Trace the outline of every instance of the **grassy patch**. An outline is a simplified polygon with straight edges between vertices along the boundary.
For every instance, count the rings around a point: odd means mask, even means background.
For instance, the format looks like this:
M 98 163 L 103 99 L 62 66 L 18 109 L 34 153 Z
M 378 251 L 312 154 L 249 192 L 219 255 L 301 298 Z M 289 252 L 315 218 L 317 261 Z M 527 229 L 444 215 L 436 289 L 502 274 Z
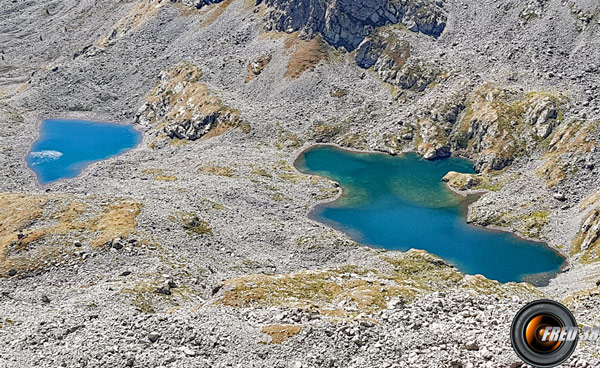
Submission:
M 270 336 L 269 344 L 280 344 L 291 337 L 301 332 L 302 327 L 298 325 L 287 325 L 276 324 L 264 326 L 261 332 L 266 334 Z
M 252 174 L 261 176 L 267 178 L 272 178 L 272 176 L 266 169 L 258 167 L 254 165 L 250 165 Z
M 344 96 L 348 95 L 348 90 L 346 89 L 341 88 L 337 87 L 334 87 L 330 94 L 332 97 L 339 98 L 346 97 Z
M 314 70 L 319 63 L 326 57 L 328 46 L 322 39 L 320 35 L 310 40 L 301 40 L 298 35 L 298 31 L 289 35 L 285 41 L 285 47 L 288 52 L 292 52 L 284 77 L 288 79 L 295 79 L 302 75 L 304 72 Z
M 201 23 L 201 27 L 207 27 L 214 23 L 225 11 L 227 8 L 232 2 L 232 0 L 225 0 L 218 4 L 213 4 L 213 6 L 208 6 L 208 7 L 210 11 L 208 14 L 207 18 Z
M 539 238 L 543 227 L 547 225 L 550 211 L 546 210 L 538 210 L 527 213 L 519 214 L 511 211 L 499 213 L 489 219 L 484 225 L 493 225 L 503 227 L 509 227 L 518 226 L 517 230 L 524 235 L 531 238 Z M 523 208 L 530 208 L 532 204 L 526 204 L 520 207 Z
M 338 194 L 338 189 L 336 188 L 321 188 L 319 193 L 316 198 L 318 200 L 325 200 L 333 198 Z
M 380 281 L 374 281 L 373 276 L 380 276 L 378 271 L 372 270 L 350 265 L 328 270 L 299 272 L 287 275 L 251 275 L 226 281 L 225 284 L 228 290 L 220 301 L 222 304 L 239 307 L 278 305 L 293 307 L 303 307 L 314 306 L 331 310 L 340 310 L 339 304 L 346 305 L 342 310 L 354 312 L 373 311 L 385 308 L 388 301 L 393 297 L 399 297 L 411 299 L 424 290 L 419 287 L 429 288 L 435 284 L 435 277 L 440 276 L 440 282 L 452 282 L 460 279 L 460 274 L 443 262 L 431 263 L 420 255 L 419 251 L 410 251 L 406 256 L 397 258 L 386 258 L 394 267 L 394 271 L 381 277 Z
M 171 217 L 171 220 L 181 223 L 183 227 L 186 231 L 201 235 L 213 235 L 213 232 L 208 222 L 199 218 L 196 214 L 187 212 L 179 212 L 176 217 Z
M 161 181 L 176 181 L 177 177 L 171 175 L 167 175 L 165 174 L 163 169 L 144 169 L 143 171 L 142 169 L 142 174 L 152 176 L 154 180 Z
M 304 308 L 316 309 L 321 315 L 342 318 L 357 316 L 361 313 L 371 313 L 387 308 L 388 303 L 394 299 L 408 303 L 421 295 L 450 288 L 461 288 L 468 292 L 494 294 L 514 293 L 528 295 L 535 292 L 535 288 L 524 285 L 499 283 L 480 276 L 464 276 L 453 267 L 436 257 L 420 250 L 411 250 L 402 254 L 385 254 L 380 257 L 390 266 L 373 269 L 350 265 L 322 270 L 303 271 L 290 274 L 267 275 L 261 274 L 244 276 L 224 281 L 223 292 L 217 303 L 240 308 L 255 307 Z M 297 243 L 302 244 L 309 240 L 300 237 Z
M 49 194 L 39 195 L 29 195 L 18 193 L 0 193 L 0 273 L 13 269 L 26 271 L 41 269 L 55 262 L 59 262 L 73 251 L 72 244 L 73 240 L 86 241 L 93 247 L 98 247 L 115 238 L 125 238 L 136 231 L 137 227 L 136 219 L 141 210 L 141 205 L 134 201 L 116 198 L 100 203 L 89 197 L 76 198 L 70 195 Z
M 207 165 L 203 165 L 198 168 L 198 171 L 212 175 L 215 175 L 229 177 L 233 177 L 235 173 L 235 172 L 232 168 L 228 167 L 219 166 Z
M 216 210 L 223 210 L 227 209 L 223 204 L 216 202 L 206 198 L 204 198 L 203 201 L 203 203 L 207 204 L 211 207 Z
M 159 10 L 164 6 L 169 4 L 169 1 L 157 0 L 138 0 L 129 12 L 116 23 L 108 34 L 102 37 L 96 42 L 96 46 L 101 47 L 107 47 L 115 42 L 126 34 L 136 29 L 147 22 L 150 19 L 156 16 Z

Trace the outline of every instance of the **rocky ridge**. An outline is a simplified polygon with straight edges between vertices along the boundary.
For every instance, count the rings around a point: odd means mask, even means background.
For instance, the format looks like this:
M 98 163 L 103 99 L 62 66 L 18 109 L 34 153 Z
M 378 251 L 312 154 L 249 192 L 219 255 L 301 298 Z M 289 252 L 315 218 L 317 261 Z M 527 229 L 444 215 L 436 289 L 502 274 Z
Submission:
M 265 3 L 268 7 L 265 17 L 265 31 L 275 30 L 289 33 L 299 31 L 301 35 L 311 38 L 318 34 L 322 35 L 327 42 L 336 47 L 343 47 L 348 51 L 352 51 L 376 28 L 390 24 L 402 23 L 407 29 L 435 37 L 439 37 L 443 31 L 446 23 L 446 16 L 442 6 L 443 2 L 403 0 L 349 1 L 345 0 L 339 1 L 291 0 L 260 0 L 257 4 Z

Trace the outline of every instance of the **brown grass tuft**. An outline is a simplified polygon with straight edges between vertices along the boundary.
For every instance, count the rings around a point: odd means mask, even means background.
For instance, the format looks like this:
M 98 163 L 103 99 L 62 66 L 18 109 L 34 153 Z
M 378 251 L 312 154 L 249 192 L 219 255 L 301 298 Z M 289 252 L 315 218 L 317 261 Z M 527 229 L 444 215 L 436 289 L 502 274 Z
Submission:
M 33 270 L 42 268 L 46 265 L 57 262 L 72 250 L 72 240 L 89 240 L 90 246 L 99 246 L 116 237 L 126 237 L 135 231 L 137 227 L 136 218 L 140 211 L 140 205 L 136 202 L 117 198 L 110 203 L 95 207 L 84 199 L 77 199 L 73 196 L 57 194 L 29 195 L 18 193 L 0 193 L 0 273 L 4 273 L 10 269 L 23 270 Z
M 232 0 L 226 0 L 212 7 L 212 11 L 209 13 L 207 19 L 202 22 L 201 27 L 207 27 L 214 23 L 225 11 L 227 8 L 232 2 Z
M 96 46 L 101 47 L 106 47 L 130 31 L 135 29 L 142 25 L 151 18 L 155 17 L 160 9 L 164 6 L 169 4 L 170 0 L 138 0 L 131 10 L 114 25 L 107 35 L 103 36 L 96 42 Z
M 290 59 L 286 72 L 284 74 L 284 78 L 293 79 L 300 77 L 305 71 L 313 71 L 319 63 L 326 57 L 326 45 L 319 36 L 307 41 L 299 38 L 297 32 L 289 35 L 285 41 L 285 47 L 289 52 L 293 48 L 293 53 Z
M 298 325 L 287 325 L 275 324 L 266 326 L 260 331 L 270 336 L 271 338 L 269 344 L 280 344 L 291 337 L 301 332 L 302 327 Z
M 199 171 L 202 172 L 212 175 L 217 175 L 221 176 L 230 177 L 234 176 L 235 173 L 233 169 L 229 167 L 225 167 L 209 165 L 203 165 L 198 168 Z

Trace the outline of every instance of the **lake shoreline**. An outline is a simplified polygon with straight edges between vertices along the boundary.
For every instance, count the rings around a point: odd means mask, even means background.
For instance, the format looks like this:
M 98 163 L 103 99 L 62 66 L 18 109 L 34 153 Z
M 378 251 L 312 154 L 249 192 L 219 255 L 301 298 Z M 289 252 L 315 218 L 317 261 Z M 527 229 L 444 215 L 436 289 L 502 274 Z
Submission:
M 34 174 L 35 182 L 35 188 L 48 190 L 51 186 L 63 184 L 70 180 L 74 180 L 89 171 L 93 171 L 94 165 L 101 161 L 109 160 L 122 155 L 127 154 L 135 150 L 139 149 L 144 141 L 144 134 L 136 124 L 118 123 L 106 121 L 88 120 L 72 117 L 74 118 L 44 118 L 36 122 L 36 136 L 29 144 L 23 160 L 27 169 Z M 28 160 L 32 152 L 34 152 L 34 145 L 39 142 L 42 136 L 42 126 L 46 121 L 51 121 L 75 123 L 83 123 L 91 125 L 100 124 L 106 126 L 129 128 L 135 139 L 133 146 L 120 149 L 117 153 L 111 154 L 103 158 L 90 160 L 83 160 L 78 163 L 84 165 L 75 176 L 42 182 L 39 175 L 33 168 Z M 62 151 L 57 151 L 62 154 Z
M 553 245 L 545 241 L 527 236 L 519 232 L 506 227 L 491 225 L 485 226 L 467 221 L 472 211 L 473 205 L 490 191 L 483 189 L 459 191 L 445 183 L 445 187 L 453 194 L 463 198 L 467 198 L 473 196 L 477 197 L 467 205 L 465 214 L 461 216 L 464 223 L 486 231 L 503 233 L 507 233 L 521 240 L 537 244 L 544 247 L 552 252 L 563 261 L 558 270 L 531 274 L 522 277 L 531 276 L 548 273 L 550 277 L 544 277 L 535 285 L 539 287 L 547 286 L 551 280 L 567 270 L 571 267 L 571 261 L 562 251 Z M 301 171 L 296 164 L 305 153 L 317 147 L 330 147 L 351 153 L 380 154 L 387 156 L 395 156 L 384 151 L 374 150 L 364 150 L 353 148 L 348 148 L 332 143 L 310 143 L 304 145 L 293 154 L 291 160 L 292 166 L 299 174 L 321 177 L 326 179 L 336 184 L 338 189 L 337 194 L 333 197 L 317 201 L 311 206 L 307 210 L 306 214 L 309 219 L 332 228 L 345 234 L 345 236 L 351 236 L 340 226 L 336 226 L 319 220 L 313 215 L 318 207 L 339 200 L 344 193 L 344 189 L 341 184 L 330 178 L 316 174 L 308 174 Z M 387 249 L 383 246 L 369 244 L 368 242 L 359 243 L 370 248 L 377 249 L 382 249 L 386 251 L 397 251 L 395 250 Z M 398 157 L 409 153 L 413 153 L 422 158 L 417 152 L 409 150 L 398 153 Z M 437 256 L 443 259 L 446 261 L 443 257 Z

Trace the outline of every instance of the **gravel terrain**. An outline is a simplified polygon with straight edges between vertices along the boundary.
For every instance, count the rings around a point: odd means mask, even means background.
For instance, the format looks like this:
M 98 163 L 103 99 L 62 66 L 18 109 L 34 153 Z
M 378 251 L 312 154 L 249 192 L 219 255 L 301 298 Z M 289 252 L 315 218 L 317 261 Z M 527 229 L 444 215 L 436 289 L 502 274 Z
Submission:
M 600 8 L 596 0 L 466 1 L 393 0 L 347 1 L 312 0 L 218 1 L 0 0 L 0 213 L 0 367 L 522 367 L 509 342 L 509 327 L 515 313 L 528 301 L 544 297 L 564 302 L 582 325 L 599 325 L 600 235 Z M 547 242 L 567 259 L 564 271 L 551 280 L 502 284 L 475 275 L 463 275 L 447 263 L 422 251 L 389 252 L 354 243 L 345 234 L 307 218 L 313 205 L 340 195 L 337 183 L 300 173 L 292 166 L 298 154 L 315 143 L 330 143 L 349 148 L 398 154 L 415 151 L 430 160 L 455 155 L 472 159 L 478 173 L 469 180 L 460 174 L 448 183 L 457 192 L 482 191 L 482 197 L 471 205 L 467 221 Z M 135 125 L 143 134 L 143 143 L 125 154 L 92 164 L 76 178 L 40 186 L 25 160 L 43 118 L 75 118 Z M 565 367 L 594 367 L 600 365 L 600 344 L 582 342 Z

